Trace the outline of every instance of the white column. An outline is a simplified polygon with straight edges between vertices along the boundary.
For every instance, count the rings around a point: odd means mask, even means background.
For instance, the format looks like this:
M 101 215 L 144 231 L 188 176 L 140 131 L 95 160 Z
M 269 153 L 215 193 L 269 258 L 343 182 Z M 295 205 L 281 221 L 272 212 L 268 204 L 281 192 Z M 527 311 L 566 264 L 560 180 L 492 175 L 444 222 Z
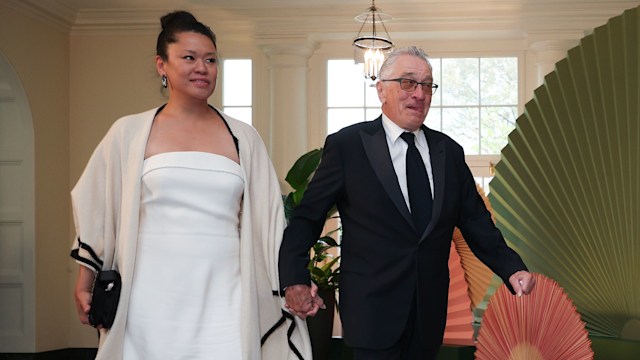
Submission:
M 530 45 L 530 49 L 534 52 L 536 60 L 536 78 L 537 82 L 536 87 L 542 85 L 544 81 L 544 77 L 555 69 L 555 64 L 559 61 L 567 56 L 567 51 L 574 46 L 577 42 L 573 40 L 544 40 L 535 42 Z
M 308 59 L 316 48 L 315 44 L 305 39 L 263 39 L 259 40 L 263 51 L 269 59 L 269 77 L 270 83 L 269 90 L 270 120 L 269 118 L 270 150 L 271 158 L 279 178 L 284 179 L 286 174 L 297 158 L 308 151 L 308 130 L 307 123 L 308 119 L 307 108 L 308 96 L 307 92 L 308 72 Z M 288 190 L 283 186 L 283 192 Z

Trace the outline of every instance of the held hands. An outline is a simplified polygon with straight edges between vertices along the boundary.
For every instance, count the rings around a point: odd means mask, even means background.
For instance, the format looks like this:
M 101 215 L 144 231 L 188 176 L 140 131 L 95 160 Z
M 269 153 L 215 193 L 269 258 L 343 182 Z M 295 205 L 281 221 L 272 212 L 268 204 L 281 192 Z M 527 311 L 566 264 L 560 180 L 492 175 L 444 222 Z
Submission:
M 535 280 L 531 273 L 523 270 L 516 272 L 509 277 L 509 282 L 516 294 L 519 298 L 523 294 L 527 295 L 531 292 L 535 285 Z
M 315 316 L 319 309 L 325 309 L 326 307 L 322 298 L 318 294 L 318 288 L 316 284 L 312 282 L 311 287 L 307 285 L 293 285 L 286 288 L 285 293 L 285 301 L 286 299 L 285 307 L 293 314 L 304 320 L 307 316 Z

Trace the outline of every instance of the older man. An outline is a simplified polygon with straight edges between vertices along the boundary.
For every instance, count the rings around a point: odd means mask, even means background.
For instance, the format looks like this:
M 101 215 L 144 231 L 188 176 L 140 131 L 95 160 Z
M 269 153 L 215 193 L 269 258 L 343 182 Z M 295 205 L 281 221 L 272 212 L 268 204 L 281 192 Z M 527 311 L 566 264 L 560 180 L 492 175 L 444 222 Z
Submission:
M 448 261 L 453 229 L 458 226 L 476 256 L 500 276 L 513 292 L 519 295 L 530 293 L 535 281 L 519 256 L 508 247 L 477 192 L 474 179 L 466 163 L 462 147 L 444 134 L 427 128 L 424 124 L 437 85 L 433 83 L 432 68 L 426 54 L 416 47 L 396 49 L 381 66 L 377 90 L 382 106 L 382 115 L 373 121 L 356 124 L 327 137 L 321 162 L 299 206 L 295 209 L 284 235 L 279 262 L 281 286 L 285 291 L 287 306 L 293 313 L 303 318 L 316 313 L 322 302 L 311 289 L 307 267 L 309 249 L 320 235 L 327 211 L 335 204 L 341 216 L 343 231 L 341 250 L 340 311 L 346 344 L 352 348 L 355 359 L 434 359 L 442 342 L 446 319 L 449 278 Z

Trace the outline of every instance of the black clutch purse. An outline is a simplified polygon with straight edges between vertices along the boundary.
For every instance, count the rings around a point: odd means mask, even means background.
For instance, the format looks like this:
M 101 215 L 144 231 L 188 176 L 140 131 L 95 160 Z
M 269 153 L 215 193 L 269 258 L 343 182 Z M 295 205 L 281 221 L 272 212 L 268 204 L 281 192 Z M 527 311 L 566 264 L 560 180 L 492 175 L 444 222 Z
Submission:
M 92 327 L 96 327 L 100 325 L 104 328 L 109 329 L 112 325 L 114 321 L 118 305 L 121 289 L 121 278 L 119 273 L 115 270 L 106 270 L 104 271 L 99 271 L 96 277 L 93 285 L 91 306 L 89 312 L 88 319 Z

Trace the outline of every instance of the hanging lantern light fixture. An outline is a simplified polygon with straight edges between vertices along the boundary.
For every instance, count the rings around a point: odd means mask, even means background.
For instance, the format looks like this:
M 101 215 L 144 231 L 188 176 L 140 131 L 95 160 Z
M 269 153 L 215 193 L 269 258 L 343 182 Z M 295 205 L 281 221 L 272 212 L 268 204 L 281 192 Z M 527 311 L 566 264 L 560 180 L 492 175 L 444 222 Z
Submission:
M 379 75 L 378 73 L 387 53 L 391 51 L 394 45 L 390 38 L 384 22 L 390 20 L 391 16 L 380 11 L 375 5 L 375 0 L 372 0 L 372 4 L 367 11 L 355 17 L 356 20 L 362 22 L 360 29 L 353 42 L 354 50 L 354 59 L 356 64 L 364 63 L 364 77 L 373 81 L 377 79 Z M 381 27 L 384 31 L 384 37 L 378 34 Z M 366 27 L 370 25 L 370 29 Z

